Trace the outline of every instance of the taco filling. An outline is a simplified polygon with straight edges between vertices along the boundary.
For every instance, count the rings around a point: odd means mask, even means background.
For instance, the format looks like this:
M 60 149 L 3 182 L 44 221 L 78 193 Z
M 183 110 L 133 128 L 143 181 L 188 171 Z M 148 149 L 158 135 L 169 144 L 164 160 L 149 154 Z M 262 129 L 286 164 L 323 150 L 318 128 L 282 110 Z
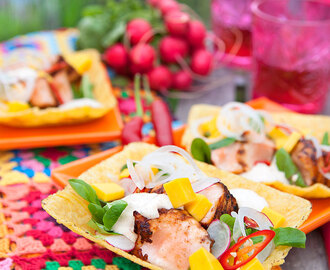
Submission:
M 7 112 L 19 112 L 34 107 L 41 109 L 52 107 L 57 107 L 61 109 L 86 106 L 97 107 L 102 107 L 101 103 L 95 100 L 93 93 L 93 86 L 87 73 L 92 64 L 90 59 L 86 57 L 77 58 L 73 55 L 68 55 L 65 57 L 61 56 L 57 56 L 51 59 L 45 56 L 43 60 L 48 63 L 41 66 L 23 65 L 24 64 L 5 66 L 0 72 L 0 101 Z
M 321 144 L 305 130 L 299 130 L 290 126 L 282 124 L 276 124 L 270 115 L 263 111 L 253 109 L 247 105 L 236 102 L 231 102 L 222 107 L 218 115 L 195 120 L 190 127 L 190 130 L 195 139 L 191 142 L 191 154 L 198 160 L 210 163 L 221 169 L 237 174 L 254 181 L 267 182 L 272 182 L 279 181 L 285 184 L 289 184 L 304 187 L 310 186 L 316 183 L 320 183 L 330 187 L 330 150 L 327 133 L 324 134 L 324 138 Z M 208 157 L 210 151 L 210 158 L 206 158 Z
M 88 208 L 91 214 L 92 218 L 88 223 L 90 234 L 105 240 L 111 245 L 152 264 L 169 270 L 206 269 L 222 269 L 205 267 L 209 263 L 216 267 L 220 265 L 225 269 L 237 269 L 241 266 L 255 264 L 262 265 L 276 247 L 281 245 L 286 246 L 305 247 L 305 234 L 297 229 L 282 226 L 286 222 L 284 216 L 270 208 L 266 200 L 254 191 L 241 188 L 237 188 L 230 190 L 217 178 L 210 177 L 203 173 L 186 151 L 174 146 L 166 146 L 144 156 L 140 161 L 128 159 L 126 164 L 122 167 L 120 177 L 109 183 L 94 182 L 91 186 L 82 180 L 72 178 L 69 182 L 74 191 L 89 203 Z M 204 264 L 205 268 L 197 268 Z

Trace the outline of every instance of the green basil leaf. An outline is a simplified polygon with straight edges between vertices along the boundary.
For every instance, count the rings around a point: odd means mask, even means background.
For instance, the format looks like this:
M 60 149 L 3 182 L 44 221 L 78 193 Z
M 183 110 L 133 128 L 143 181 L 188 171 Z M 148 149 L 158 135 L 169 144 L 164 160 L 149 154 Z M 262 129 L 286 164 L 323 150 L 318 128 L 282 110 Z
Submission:
M 223 139 L 217 142 L 210 144 L 209 147 L 212 151 L 213 150 L 224 147 L 228 146 L 234 143 L 237 140 L 234 138 L 229 137 L 224 139 Z
M 103 222 L 103 217 L 105 213 L 105 210 L 99 205 L 92 203 L 91 202 L 88 206 L 88 208 L 90 212 L 92 215 L 93 219 L 97 222 L 102 224 Z
M 221 214 L 220 220 L 228 225 L 231 231 L 232 233 L 233 231 L 234 224 L 235 222 L 235 218 L 228 214 L 223 214 L 222 216 Z
M 290 182 L 290 184 L 296 185 L 298 186 L 305 187 L 306 185 L 301 175 L 301 174 L 294 163 L 290 155 L 285 149 L 281 148 L 275 153 L 275 155 L 277 168 L 281 171 L 284 172 L 285 176 Z M 292 178 L 296 173 L 298 177 L 296 181 L 292 181 Z
M 127 202 L 123 200 L 117 200 L 107 204 L 104 208 L 106 211 L 105 215 L 103 217 L 103 223 L 105 227 L 107 230 L 111 230 L 111 229 L 115 223 L 116 223 L 120 216 L 127 206 Z
M 306 237 L 305 233 L 295 228 L 287 227 L 281 227 L 279 228 L 273 229 L 273 230 L 276 234 L 274 238 L 274 243 L 276 247 L 279 246 L 287 246 L 301 248 L 305 248 Z
M 329 140 L 328 136 L 329 138 L 328 132 L 325 132 L 323 136 L 321 144 L 324 145 L 329 146 L 330 144 L 329 145 Z
M 191 153 L 193 157 L 197 160 L 211 164 L 212 164 L 211 157 L 211 151 L 208 145 L 207 144 L 203 139 L 199 138 L 195 138 L 192 142 L 191 147 Z
M 99 15 L 97 14 L 102 14 L 104 11 L 104 7 L 101 5 L 94 4 L 92 5 L 88 5 L 88 6 L 84 8 L 82 13 L 83 17 L 90 16 Z
M 93 85 L 91 83 L 87 74 L 85 74 L 82 76 L 81 87 L 81 91 L 84 98 L 87 98 L 94 99 L 93 89 Z
M 70 179 L 69 182 L 70 186 L 75 190 L 75 192 L 88 202 L 100 205 L 100 203 L 95 191 L 91 186 L 84 181 L 83 180 L 75 179 Z
M 87 224 L 92 228 L 102 234 L 113 235 L 118 235 L 120 234 L 110 231 L 106 230 L 105 226 L 99 223 L 94 220 L 91 219 Z

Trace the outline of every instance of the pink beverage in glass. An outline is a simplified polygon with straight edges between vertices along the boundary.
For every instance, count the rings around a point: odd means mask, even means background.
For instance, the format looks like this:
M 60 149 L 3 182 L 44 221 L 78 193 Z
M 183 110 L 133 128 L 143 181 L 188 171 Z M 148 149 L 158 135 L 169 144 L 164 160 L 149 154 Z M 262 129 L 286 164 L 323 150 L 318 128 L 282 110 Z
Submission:
M 326 100 L 326 96 L 329 88 L 330 77 L 330 3 L 305 0 L 262 0 L 253 3 L 251 7 L 253 15 L 253 42 L 254 76 L 253 98 L 265 96 L 295 111 L 303 113 L 317 113 L 322 110 Z
M 251 17 L 250 5 L 252 0 L 212 0 L 211 5 L 211 11 L 212 25 L 213 31 L 219 39 L 220 38 L 224 43 L 225 45 L 225 53 L 229 54 L 233 53 L 237 56 L 241 58 L 250 58 L 251 54 Z M 241 43 L 238 51 L 234 52 L 233 47 L 235 43 Z

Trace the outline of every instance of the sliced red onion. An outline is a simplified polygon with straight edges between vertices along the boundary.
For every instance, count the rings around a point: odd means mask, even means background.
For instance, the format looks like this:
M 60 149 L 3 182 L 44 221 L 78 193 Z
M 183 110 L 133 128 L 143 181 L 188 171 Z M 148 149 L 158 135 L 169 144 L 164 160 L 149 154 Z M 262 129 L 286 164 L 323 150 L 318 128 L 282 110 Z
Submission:
M 145 187 L 145 185 L 144 180 L 140 178 L 140 177 L 137 173 L 134 167 L 132 160 L 128 159 L 127 160 L 127 167 L 132 180 L 137 187 L 141 190 Z
M 237 217 L 241 231 L 243 236 L 246 236 L 244 220 L 244 217 L 247 217 L 253 220 L 258 224 L 258 228 L 256 229 L 263 230 L 269 230 L 271 226 L 272 227 L 274 226 L 267 216 L 261 212 L 258 211 L 252 208 L 246 207 L 241 207 L 238 212 L 238 216 Z
M 231 240 L 231 234 L 229 226 L 225 223 L 219 220 L 214 220 L 209 226 L 207 230 L 212 240 L 214 240 L 214 243 L 211 249 L 211 253 L 217 258 L 219 258 L 229 247 Z
M 271 241 L 264 249 L 260 251 L 257 255 L 258 260 L 262 263 L 265 261 L 275 248 L 274 241 Z
M 135 192 L 137 188 L 137 187 L 131 178 L 122 178 L 119 183 L 121 187 L 125 190 L 125 196 L 127 196 Z
M 205 177 L 205 176 L 199 168 L 192 157 L 184 150 L 182 148 L 172 145 L 167 145 L 169 146 L 164 146 L 156 150 L 155 152 L 174 152 L 179 154 L 184 157 L 193 168 L 196 173 L 202 178 Z
M 134 242 L 130 240 L 126 237 L 122 235 L 110 235 L 109 237 L 108 235 L 105 239 L 109 244 L 124 251 L 131 251 L 135 246 L 135 242 Z
M 322 150 L 320 145 L 318 141 L 315 137 L 311 136 L 309 136 L 306 138 L 312 141 L 314 146 L 316 150 L 316 158 L 318 158 L 322 156 Z
M 249 106 L 242 103 L 234 102 L 230 102 L 225 105 L 221 110 L 218 117 L 217 122 L 217 127 L 220 133 L 228 137 L 232 137 L 238 140 L 244 140 L 243 133 L 248 131 L 255 132 L 261 134 L 265 134 L 265 127 L 258 112 L 253 109 Z M 230 129 L 229 130 L 228 125 L 235 126 L 237 130 Z M 252 126 L 251 121 L 253 124 Z
M 206 177 L 208 178 L 204 178 L 192 183 L 192 187 L 195 193 L 196 191 L 196 193 L 200 192 L 213 185 L 216 183 L 220 182 L 220 179 L 211 177 Z

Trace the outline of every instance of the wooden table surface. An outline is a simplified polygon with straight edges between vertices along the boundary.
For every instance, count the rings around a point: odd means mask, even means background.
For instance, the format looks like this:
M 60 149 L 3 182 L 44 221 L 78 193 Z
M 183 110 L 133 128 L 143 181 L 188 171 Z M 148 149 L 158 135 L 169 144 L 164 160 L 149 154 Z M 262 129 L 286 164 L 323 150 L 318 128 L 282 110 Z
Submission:
M 235 81 L 242 79 L 242 76 L 230 70 L 223 69 L 215 72 L 210 79 L 211 84 L 203 85 L 202 89 L 207 90 L 200 95 L 190 95 L 180 100 L 175 116 L 183 122 L 186 122 L 189 110 L 192 105 L 200 103 L 203 103 L 215 105 L 222 105 L 235 99 Z M 307 235 L 307 239 L 306 248 L 304 249 L 293 248 L 286 258 L 286 263 L 282 267 L 283 270 L 299 270 L 303 269 L 314 270 L 327 270 L 328 269 L 327 257 L 322 237 L 321 230 L 317 229 Z M 330 115 L 330 93 L 327 98 L 326 105 L 322 114 Z M 250 85 L 249 75 L 244 74 L 243 77 L 244 77 L 249 85 Z M 228 78 L 226 85 L 221 84 L 223 80 L 219 78 Z M 219 85 L 212 85 L 215 80 L 219 81 Z

